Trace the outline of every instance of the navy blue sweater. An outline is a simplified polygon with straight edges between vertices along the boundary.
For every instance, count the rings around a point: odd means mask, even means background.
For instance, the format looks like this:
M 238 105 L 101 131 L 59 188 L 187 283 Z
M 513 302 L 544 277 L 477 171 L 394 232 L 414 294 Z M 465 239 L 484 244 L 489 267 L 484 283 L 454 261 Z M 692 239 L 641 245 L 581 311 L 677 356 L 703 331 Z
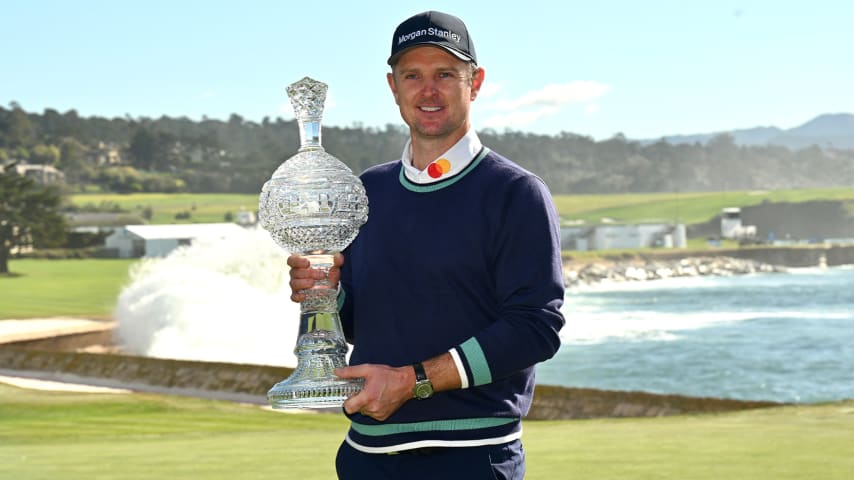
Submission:
M 422 361 L 455 348 L 464 366 L 469 388 L 436 393 L 431 399 L 408 401 L 384 423 L 359 414 L 351 415 L 350 441 L 369 450 L 393 446 L 464 445 L 515 434 L 521 430 L 520 421 L 530 407 L 534 384 L 534 364 L 552 357 L 560 346 L 558 332 L 565 322 L 560 310 L 564 294 L 557 217 L 551 196 L 544 181 L 505 158 L 485 148 L 465 170 L 453 177 L 430 185 L 413 184 L 404 176 L 400 160 L 370 168 L 361 175 L 369 199 L 370 217 L 346 251 L 342 277 L 341 317 L 346 337 L 354 346 L 349 364 L 371 363 L 400 366 Z

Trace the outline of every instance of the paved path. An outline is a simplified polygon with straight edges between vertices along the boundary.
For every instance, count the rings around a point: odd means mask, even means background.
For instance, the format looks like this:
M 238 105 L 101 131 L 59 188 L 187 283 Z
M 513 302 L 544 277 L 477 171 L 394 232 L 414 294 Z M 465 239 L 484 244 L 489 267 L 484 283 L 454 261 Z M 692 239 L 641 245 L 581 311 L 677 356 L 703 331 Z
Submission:
M 25 377 L 0 375 L 0 383 L 11 385 L 16 387 L 36 390 L 55 391 L 74 392 L 97 393 L 131 393 L 131 390 L 119 388 L 104 387 L 92 385 L 73 383 L 69 383 L 37 379 Z
M 54 317 L 56 318 L 18 320 L 14 319 L 0 320 L 0 344 L 29 340 L 48 338 L 64 335 L 92 332 L 107 330 L 114 328 L 114 322 L 100 321 L 87 319 L 64 317 Z

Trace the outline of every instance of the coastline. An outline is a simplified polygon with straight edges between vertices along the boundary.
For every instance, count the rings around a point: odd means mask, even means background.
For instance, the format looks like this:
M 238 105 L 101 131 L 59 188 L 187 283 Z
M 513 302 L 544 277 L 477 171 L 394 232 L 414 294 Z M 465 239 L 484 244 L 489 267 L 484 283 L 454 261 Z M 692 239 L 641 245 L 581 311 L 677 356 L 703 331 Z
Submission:
M 767 263 L 756 260 L 722 256 L 700 256 L 677 259 L 636 259 L 624 261 L 564 262 L 564 278 L 566 288 L 596 284 L 602 282 L 625 282 L 648 281 L 678 277 L 719 276 L 745 275 L 755 273 L 784 273 L 788 271 L 787 267 Z

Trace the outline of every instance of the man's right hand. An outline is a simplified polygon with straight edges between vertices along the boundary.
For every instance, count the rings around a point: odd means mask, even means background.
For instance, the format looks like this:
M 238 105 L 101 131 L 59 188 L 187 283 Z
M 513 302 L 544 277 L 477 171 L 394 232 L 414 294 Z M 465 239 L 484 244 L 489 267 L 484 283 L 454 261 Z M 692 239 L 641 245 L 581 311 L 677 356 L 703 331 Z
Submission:
M 314 287 L 316 281 L 324 279 L 324 273 L 321 269 L 312 269 L 308 258 L 295 254 L 287 258 L 287 263 L 290 268 L 289 274 L 290 278 L 289 284 L 292 291 L 291 300 L 298 303 L 303 301 L 307 298 L 303 291 Z M 333 258 L 333 266 L 329 272 L 329 281 L 331 288 L 337 288 L 340 277 L 340 268 L 344 262 L 344 258 L 341 253 L 337 253 Z

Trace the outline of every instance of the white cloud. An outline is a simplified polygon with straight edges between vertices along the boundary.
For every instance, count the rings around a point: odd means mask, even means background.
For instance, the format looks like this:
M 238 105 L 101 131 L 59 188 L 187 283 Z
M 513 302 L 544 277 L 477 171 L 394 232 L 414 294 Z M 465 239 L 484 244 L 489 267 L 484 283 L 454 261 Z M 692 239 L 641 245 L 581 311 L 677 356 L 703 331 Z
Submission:
M 558 106 L 567 104 L 588 102 L 602 96 L 610 90 L 610 86 L 592 81 L 575 81 L 563 84 L 549 84 L 540 89 L 529 92 L 515 99 L 509 100 L 500 100 L 494 103 L 493 107 L 500 110 L 515 110 L 535 106 Z
M 280 103 L 278 110 L 281 113 L 285 115 L 285 117 L 283 118 L 294 117 L 294 112 L 292 106 L 290 102 L 282 102 L 284 103 Z
M 478 98 L 486 98 L 493 97 L 499 93 L 501 89 L 501 85 L 496 83 L 485 82 L 479 91 Z
M 324 104 L 324 109 L 329 109 L 338 107 L 337 106 L 337 100 L 333 92 L 330 90 L 327 94 Z
M 486 119 L 482 124 L 488 128 L 519 128 L 527 126 L 541 119 L 556 115 L 564 106 L 576 104 L 585 104 L 584 111 L 591 115 L 599 111 L 599 105 L 593 101 L 607 93 L 611 87 L 607 85 L 592 81 L 575 81 L 562 84 L 550 84 L 536 90 L 531 91 L 514 99 L 499 99 L 488 105 L 489 109 L 507 113 L 498 113 Z M 498 93 L 495 89 L 491 94 Z
M 199 99 L 206 99 L 213 98 L 217 96 L 216 92 L 212 89 L 207 89 L 199 94 L 196 98 Z
M 549 117 L 557 113 L 559 109 L 553 106 L 544 106 L 532 111 L 519 111 L 511 113 L 494 115 L 488 118 L 483 122 L 483 126 L 487 128 L 493 128 L 497 129 L 506 128 L 520 128 L 533 123 L 541 118 Z

